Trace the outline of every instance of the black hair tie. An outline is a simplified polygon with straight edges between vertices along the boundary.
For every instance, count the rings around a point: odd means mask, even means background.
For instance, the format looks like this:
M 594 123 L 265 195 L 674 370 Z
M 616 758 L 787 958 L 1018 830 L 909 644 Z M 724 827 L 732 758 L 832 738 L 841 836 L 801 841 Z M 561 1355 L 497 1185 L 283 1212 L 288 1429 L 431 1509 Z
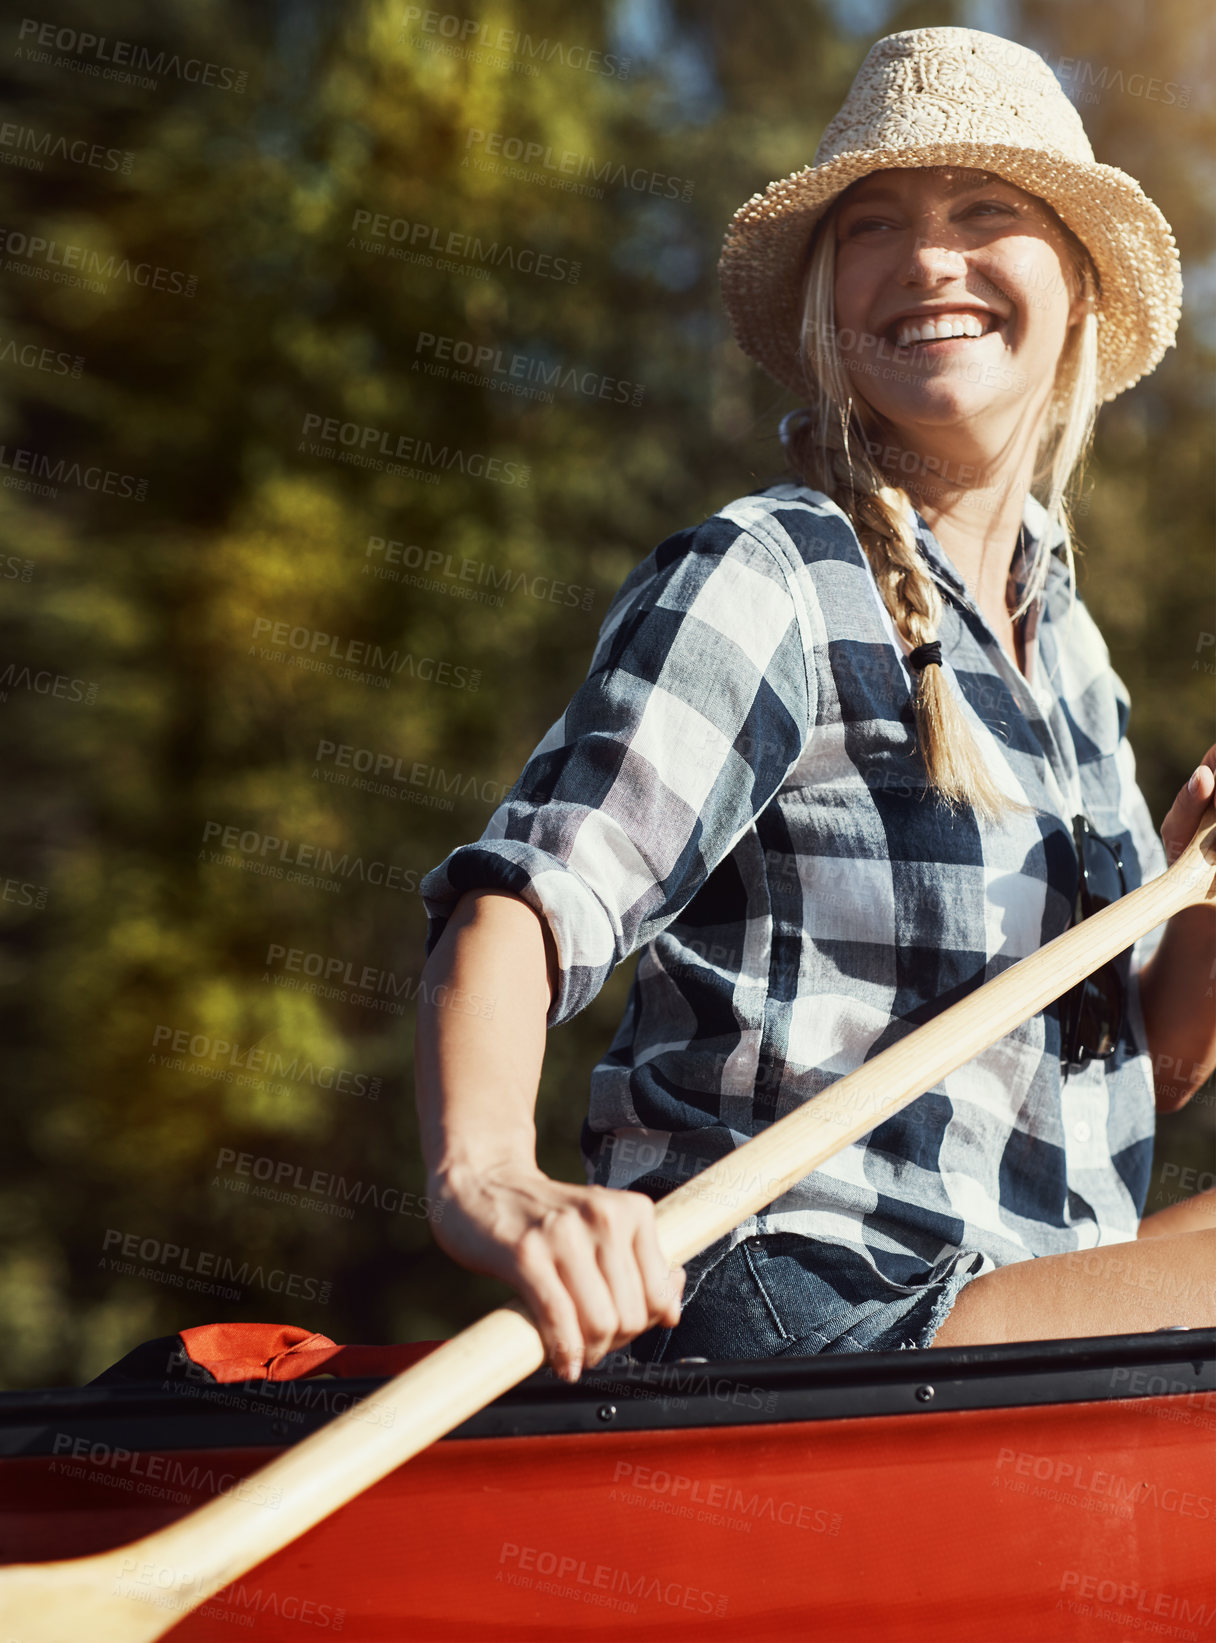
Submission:
M 912 650 L 908 659 L 912 669 L 918 672 L 931 665 L 942 665 L 942 649 L 940 640 L 934 640 L 921 645 Z

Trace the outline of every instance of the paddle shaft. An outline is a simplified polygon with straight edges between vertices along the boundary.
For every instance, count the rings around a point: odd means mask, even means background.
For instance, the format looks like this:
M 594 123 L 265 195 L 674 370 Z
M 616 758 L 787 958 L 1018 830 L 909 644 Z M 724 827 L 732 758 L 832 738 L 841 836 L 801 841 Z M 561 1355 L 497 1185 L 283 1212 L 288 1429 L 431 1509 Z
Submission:
M 1052 1002 L 1176 912 L 1207 897 L 1214 871 L 1194 840 L 1173 868 L 1061 935 L 882 1052 L 665 1197 L 656 1207 L 661 1246 L 670 1261 L 679 1265 L 781 1195 L 847 1145 L 866 1134 Z M 1206 830 L 1216 858 L 1216 826 Z
M 20 1643 L 64 1643 L 78 1634 L 64 1625 L 86 1614 L 92 1643 L 153 1643 L 182 1615 L 282 1548 L 540 1367 L 545 1359 L 541 1338 L 518 1301 L 490 1314 L 256 1473 L 241 1490 L 219 1496 L 185 1518 L 128 1546 L 87 1558 L 0 1571 L 0 1598 L 8 1599 L 8 1634 Z M 1175 913 L 1216 893 L 1216 816 L 1210 809 L 1191 843 L 1171 868 L 985 984 L 668 1195 L 655 1209 L 661 1246 L 670 1262 L 681 1264 L 774 1200 L 827 1159 L 890 1117 Z

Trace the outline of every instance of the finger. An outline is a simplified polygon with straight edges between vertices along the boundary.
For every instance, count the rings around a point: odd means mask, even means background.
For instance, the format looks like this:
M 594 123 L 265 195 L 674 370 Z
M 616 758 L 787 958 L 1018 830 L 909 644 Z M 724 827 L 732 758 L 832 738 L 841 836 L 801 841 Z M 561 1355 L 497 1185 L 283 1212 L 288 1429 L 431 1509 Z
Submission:
M 1205 756 L 1205 761 L 1198 766 L 1178 794 L 1162 824 L 1161 835 L 1169 862 L 1173 862 L 1190 841 L 1216 791 L 1216 773 L 1212 770 L 1216 759 L 1216 748 Z
M 665 1327 L 673 1328 L 679 1323 L 687 1275 L 683 1267 L 670 1268 L 660 1253 L 654 1272 L 647 1285 L 647 1292 L 651 1322 L 661 1324 Z M 640 1267 L 641 1257 L 639 1249 L 638 1255 Z
M 611 1345 L 619 1347 L 644 1332 L 650 1320 L 650 1310 L 636 1254 L 631 1214 L 624 1217 L 614 1216 L 597 1238 L 597 1254 L 601 1272 L 612 1296 L 619 1323 L 618 1333 Z
M 583 1333 L 575 1301 L 559 1272 L 540 1229 L 533 1228 L 520 1240 L 515 1281 L 542 1338 L 548 1359 L 556 1374 L 570 1382 L 578 1381 L 586 1357 Z
M 576 1310 L 584 1351 L 584 1363 L 589 1366 L 598 1363 L 616 1340 L 621 1325 L 612 1293 L 600 1269 L 595 1241 L 579 1210 L 571 1208 L 546 1218 L 550 1249 L 556 1270 L 572 1299 Z
M 670 1266 L 660 1247 L 654 1216 L 653 1203 L 646 1199 L 634 1237 L 634 1251 L 644 1287 L 650 1320 L 673 1328 L 679 1321 L 681 1299 L 686 1278 L 684 1268 Z
M 1187 783 L 1186 791 L 1189 796 L 1201 803 L 1207 803 L 1216 788 L 1216 773 L 1211 765 L 1205 762 L 1199 765 Z
M 1211 776 L 1204 766 L 1195 771 L 1178 793 L 1162 825 L 1162 836 L 1173 835 L 1180 848 L 1189 841 L 1198 822 L 1211 797 Z

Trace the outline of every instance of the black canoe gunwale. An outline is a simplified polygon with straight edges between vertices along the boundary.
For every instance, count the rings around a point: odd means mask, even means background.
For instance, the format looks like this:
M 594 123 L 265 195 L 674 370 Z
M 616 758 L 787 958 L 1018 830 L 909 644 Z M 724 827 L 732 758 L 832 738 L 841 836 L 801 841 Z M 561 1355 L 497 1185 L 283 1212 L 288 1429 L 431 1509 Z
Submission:
M 727 1427 L 944 1412 L 1216 1394 L 1216 1328 L 925 1351 L 642 1365 L 617 1355 L 610 1366 L 587 1374 L 572 1388 L 545 1370 L 532 1376 L 451 1432 L 449 1440 Z M 137 1452 L 282 1446 L 315 1430 L 383 1385 L 384 1379 L 310 1378 L 306 1380 L 220 1384 L 180 1363 L 162 1379 L 0 1394 L 0 1458 L 80 1453 L 79 1441 Z M 1216 1431 L 1215 1397 L 1204 1400 L 1204 1415 L 1180 1414 Z

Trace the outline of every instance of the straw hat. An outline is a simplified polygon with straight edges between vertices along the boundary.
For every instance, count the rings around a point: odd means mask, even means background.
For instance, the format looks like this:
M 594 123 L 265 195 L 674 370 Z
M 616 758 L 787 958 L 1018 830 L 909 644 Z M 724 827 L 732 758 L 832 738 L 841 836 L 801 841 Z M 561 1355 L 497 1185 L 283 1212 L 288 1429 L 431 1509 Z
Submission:
M 813 163 L 755 195 L 731 218 L 719 267 L 725 304 L 738 344 L 780 382 L 804 396 L 807 388 L 798 356 L 804 278 L 813 228 L 830 203 L 855 180 L 882 169 L 949 166 L 991 171 L 1049 204 L 1089 251 L 1099 277 L 1097 401 L 1111 400 L 1153 369 L 1174 341 L 1182 299 L 1179 258 L 1169 224 L 1132 178 L 1118 169 L 1096 163 L 1079 116 L 1043 59 L 1026 47 L 994 35 L 962 28 L 942 27 L 906 31 L 881 38 L 870 50 L 841 109 L 824 133 Z

